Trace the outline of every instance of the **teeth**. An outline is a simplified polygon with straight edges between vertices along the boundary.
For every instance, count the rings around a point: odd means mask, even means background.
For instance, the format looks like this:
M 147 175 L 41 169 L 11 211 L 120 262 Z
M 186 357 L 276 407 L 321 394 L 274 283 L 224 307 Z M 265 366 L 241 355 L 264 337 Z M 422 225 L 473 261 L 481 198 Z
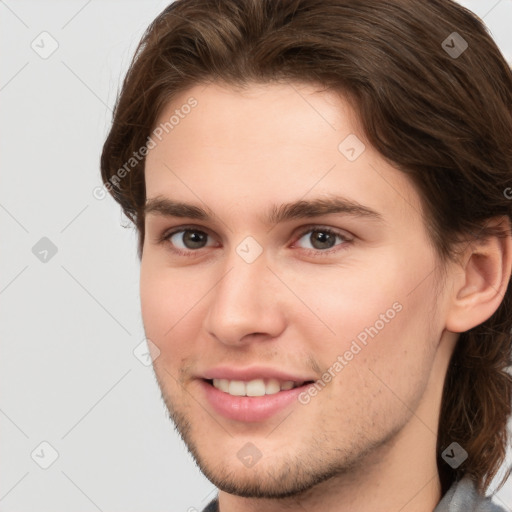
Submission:
M 281 385 L 281 389 L 284 390 L 288 390 L 293 388 L 294 386 L 294 382 L 292 381 L 286 381 Z
M 282 390 L 289 390 L 304 383 L 300 382 L 286 381 L 281 382 L 274 378 L 266 380 L 262 379 L 256 379 L 248 382 L 224 379 L 213 379 L 213 386 L 222 391 L 234 396 L 249 396 L 256 397 L 275 394 Z
M 235 396 L 242 396 L 246 395 L 246 388 L 245 384 L 241 381 L 231 381 L 230 380 L 229 385 L 228 393 Z
M 276 379 L 269 379 L 265 387 L 265 394 L 273 394 L 278 393 L 281 389 L 280 382 Z M 293 387 L 293 382 L 292 385 Z
M 217 383 L 216 387 L 222 391 L 228 393 L 229 389 L 229 381 L 226 379 L 216 379 L 213 381 L 217 381 Z
M 261 379 L 256 379 L 258 380 L 253 380 L 245 384 L 242 382 L 240 382 L 242 388 L 245 388 L 245 394 L 248 396 L 262 396 L 266 394 L 266 389 L 264 381 Z

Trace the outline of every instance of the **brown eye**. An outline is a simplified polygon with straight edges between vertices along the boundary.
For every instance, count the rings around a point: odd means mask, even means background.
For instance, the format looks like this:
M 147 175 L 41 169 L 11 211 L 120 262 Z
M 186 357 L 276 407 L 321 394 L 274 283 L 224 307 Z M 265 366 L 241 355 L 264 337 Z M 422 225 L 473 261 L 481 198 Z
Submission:
M 184 234 L 182 238 L 183 243 L 188 247 L 186 248 L 195 249 L 200 248 L 206 245 L 207 238 L 207 234 L 201 232 L 187 231 L 184 231 Z
M 305 249 L 310 250 L 324 252 L 328 252 L 328 250 L 339 245 L 346 245 L 347 242 L 350 242 L 350 239 L 341 233 L 328 228 L 315 227 L 303 232 L 297 242 L 298 244 L 301 240 L 305 240 L 306 244 Z M 341 240 L 341 243 L 336 243 L 337 240 Z
M 183 250 L 191 250 L 200 249 L 207 246 L 207 240 L 209 235 L 203 231 L 192 229 L 181 229 L 183 230 L 175 231 L 165 236 L 165 239 L 178 249 Z

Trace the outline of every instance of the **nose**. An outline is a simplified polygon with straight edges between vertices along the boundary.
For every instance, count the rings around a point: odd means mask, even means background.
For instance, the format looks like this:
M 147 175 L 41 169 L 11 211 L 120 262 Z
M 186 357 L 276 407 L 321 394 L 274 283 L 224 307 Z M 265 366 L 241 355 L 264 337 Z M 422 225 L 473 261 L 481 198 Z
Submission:
M 264 252 L 254 261 L 248 264 L 234 251 L 223 267 L 222 276 L 209 295 L 210 301 L 204 324 L 206 330 L 211 337 L 226 345 L 241 346 L 257 341 L 265 341 L 277 337 L 285 328 L 286 319 L 285 314 L 284 294 L 285 290 L 283 285 L 268 267 Z

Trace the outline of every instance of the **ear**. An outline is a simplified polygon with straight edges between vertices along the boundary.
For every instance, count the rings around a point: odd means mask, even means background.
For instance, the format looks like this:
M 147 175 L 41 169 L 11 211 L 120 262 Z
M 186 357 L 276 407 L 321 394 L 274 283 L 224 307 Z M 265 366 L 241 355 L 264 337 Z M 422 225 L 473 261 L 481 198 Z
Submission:
M 462 263 L 453 273 L 453 287 L 449 301 L 446 320 L 446 329 L 453 332 L 464 332 L 484 322 L 493 315 L 502 301 L 508 286 L 512 269 L 512 240 L 510 219 L 506 216 L 488 220 L 484 226 L 500 228 L 509 234 L 506 238 L 491 236 L 485 239 L 476 237 L 469 242 L 461 259 Z

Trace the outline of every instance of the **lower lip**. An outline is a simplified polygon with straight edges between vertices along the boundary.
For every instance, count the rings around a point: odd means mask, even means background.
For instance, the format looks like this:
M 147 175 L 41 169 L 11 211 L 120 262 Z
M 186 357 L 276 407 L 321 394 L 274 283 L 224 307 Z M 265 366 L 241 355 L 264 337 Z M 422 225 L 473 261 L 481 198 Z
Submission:
M 218 389 L 205 380 L 201 380 L 200 383 L 204 391 L 207 400 L 214 410 L 219 414 L 229 419 L 244 422 L 256 422 L 265 420 L 271 417 L 291 404 L 298 402 L 298 395 L 306 389 L 311 383 L 306 384 L 302 386 L 288 390 L 284 390 L 271 395 L 266 395 L 259 397 L 233 396 Z

